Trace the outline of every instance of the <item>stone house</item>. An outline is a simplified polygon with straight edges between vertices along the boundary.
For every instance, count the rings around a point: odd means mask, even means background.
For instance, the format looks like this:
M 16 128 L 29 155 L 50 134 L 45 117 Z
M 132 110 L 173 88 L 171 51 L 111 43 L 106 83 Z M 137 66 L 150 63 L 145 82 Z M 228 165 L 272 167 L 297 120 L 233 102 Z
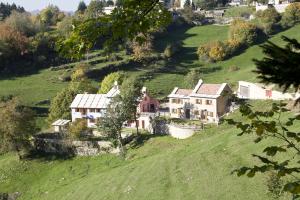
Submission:
M 170 116 L 173 118 L 191 119 L 196 120 L 200 120 L 204 122 L 213 123 L 218 123 L 220 118 L 225 114 L 230 111 L 232 90 L 227 83 L 219 84 L 206 84 L 200 79 L 198 83 L 193 90 L 185 89 L 181 89 L 176 87 L 168 97 L 169 101 Z

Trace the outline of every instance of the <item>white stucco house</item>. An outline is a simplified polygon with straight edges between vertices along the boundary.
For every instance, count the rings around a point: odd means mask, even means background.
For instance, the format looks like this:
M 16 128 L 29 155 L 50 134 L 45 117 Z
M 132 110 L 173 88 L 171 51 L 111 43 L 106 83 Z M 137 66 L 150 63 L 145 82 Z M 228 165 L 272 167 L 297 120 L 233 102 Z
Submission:
M 174 89 L 168 97 L 169 98 L 169 102 L 170 116 L 173 118 L 178 118 L 199 120 L 210 123 L 218 123 L 220 118 L 225 114 L 230 111 L 232 90 L 227 83 L 217 84 L 207 84 L 200 80 L 194 89 L 181 89 L 177 87 Z
M 254 99 L 252 100 L 258 99 L 265 100 L 269 99 L 274 100 L 293 100 L 297 98 L 300 94 L 298 93 L 285 93 L 273 89 L 273 85 L 267 86 L 262 84 L 243 81 L 238 81 L 238 86 L 237 97 L 241 99 Z

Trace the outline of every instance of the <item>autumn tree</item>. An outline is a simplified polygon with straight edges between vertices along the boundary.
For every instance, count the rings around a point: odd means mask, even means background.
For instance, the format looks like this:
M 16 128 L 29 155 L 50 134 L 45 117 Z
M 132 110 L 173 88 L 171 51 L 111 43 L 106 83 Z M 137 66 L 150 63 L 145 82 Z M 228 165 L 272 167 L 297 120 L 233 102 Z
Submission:
M 0 122 L 1 120 L 0 127 L 0 150 L 5 151 L 9 150 L 13 150 L 17 152 L 20 158 L 22 158 L 22 151 L 27 151 L 30 147 L 30 137 L 36 133 L 37 129 L 35 122 L 34 115 L 33 111 L 28 108 L 21 106 L 17 99 L 14 98 L 4 102 L 0 102 Z
M 256 25 L 251 23 L 252 22 L 248 22 L 241 20 L 234 20 L 231 24 L 229 30 L 229 39 L 238 41 L 240 43 L 247 46 L 254 44 L 258 38 L 257 29 Z
M 152 38 L 150 35 L 146 35 L 140 34 L 132 41 L 131 46 L 133 53 L 133 57 L 134 59 L 140 61 L 138 60 L 142 60 L 146 57 L 149 56 L 152 52 Z
M 284 13 L 283 12 L 282 22 L 281 22 L 284 27 L 290 27 L 300 22 L 300 2 L 296 2 L 287 6 L 287 7 Z

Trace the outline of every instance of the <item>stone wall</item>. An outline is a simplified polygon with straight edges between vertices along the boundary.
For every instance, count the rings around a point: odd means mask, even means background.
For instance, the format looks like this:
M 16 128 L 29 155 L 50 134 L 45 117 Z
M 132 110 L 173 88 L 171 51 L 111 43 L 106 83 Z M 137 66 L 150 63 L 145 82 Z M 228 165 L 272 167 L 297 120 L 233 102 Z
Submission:
M 65 155 L 91 156 L 94 156 L 108 153 L 117 154 L 119 153 L 119 149 L 114 147 L 113 143 L 108 141 L 75 141 L 64 139 L 52 139 L 40 138 L 36 138 L 34 142 L 34 146 L 35 148 L 38 152 L 54 154 Z

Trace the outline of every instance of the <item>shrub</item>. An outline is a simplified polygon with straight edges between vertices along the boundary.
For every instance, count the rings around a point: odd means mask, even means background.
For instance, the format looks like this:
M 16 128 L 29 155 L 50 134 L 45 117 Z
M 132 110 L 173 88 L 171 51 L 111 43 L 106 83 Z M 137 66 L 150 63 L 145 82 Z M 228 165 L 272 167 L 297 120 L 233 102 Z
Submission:
M 283 15 L 281 23 L 283 27 L 289 27 L 294 25 L 299 22 L 300 22 L 300 2 L 297 2 L 290 4 L 286 9 L 284 14 Z
M 255 24 L 241 20 L 234 20 L 230 26 L 229 33 L 229 39 L 238 41 L 240 43 L 247 46 L 251 45 L 255 43 L 257 39 L 257 28 Z
M 182 43 L 180 42 L 175 42 L 177 43 L 173 43 L 168 45 L 167 46 L 164 51 L 164 57 L 166 58 L 170 58 L 174 55 L 179 52 L 182 47 Z
M 78 119 L 70 125 L 69 130 L 69 136 L 74 139 L 78 139 L 83 136 L 87 134 L 90 130 L 87 126 L 87 121 L 84 119 Z
M 198 52 L 197 52 L 200 59 L 207 60 L 215 62 L 216 61 L 220 61 L 224 59 L 228 54 L 228 50 L 223 42 L 219 41 L 215 41 L 201 46 L 198 48 Z
M 280 21 L 281 17 L 279 13 L 278 13 L 274 7 L 270 8 L 269 8 L 263 11 L 258 11 L 256 14 L 256 18 L 261 26 L 263 30 L 267 35 L 272 33 L 276 30 L 274 30 L 276 24 Z
M 146 57 L 150 55 L 152 51 L 152 38 L 150 35 L 146 35 L 140 34 L 134 39 L 131 45 L 131 46 L 133 53 L 133 58 L 136 60 L 142 60 Z

